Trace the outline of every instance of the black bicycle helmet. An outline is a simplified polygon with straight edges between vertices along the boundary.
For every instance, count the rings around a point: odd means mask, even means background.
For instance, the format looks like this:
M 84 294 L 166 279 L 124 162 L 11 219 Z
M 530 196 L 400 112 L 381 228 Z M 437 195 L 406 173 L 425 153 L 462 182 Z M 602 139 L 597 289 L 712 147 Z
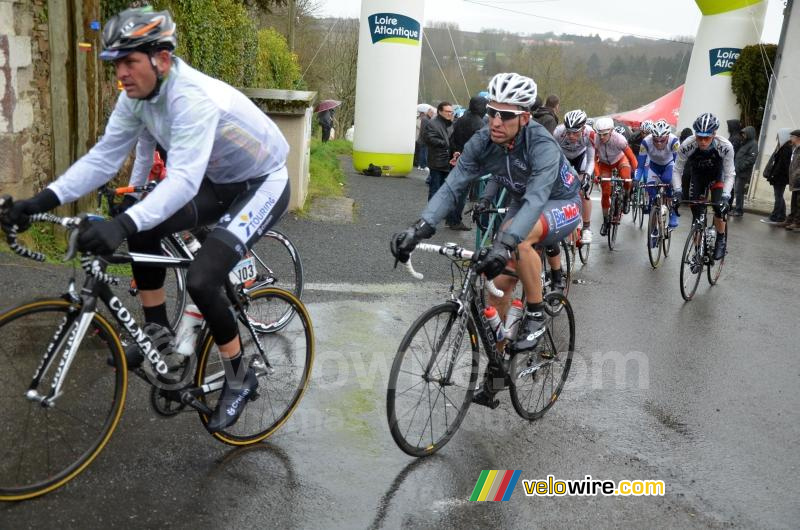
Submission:
M 115 60 L 125 56 L 135 51 L 148 52 L 161 49 L 174 50 L 176 46 L 176 26 L 169 11 L 153 11 L 152 7 L 143 7 L 124 10 L 107 21 L 102 34 L 103 51 L 99 54 L 102 60 Z

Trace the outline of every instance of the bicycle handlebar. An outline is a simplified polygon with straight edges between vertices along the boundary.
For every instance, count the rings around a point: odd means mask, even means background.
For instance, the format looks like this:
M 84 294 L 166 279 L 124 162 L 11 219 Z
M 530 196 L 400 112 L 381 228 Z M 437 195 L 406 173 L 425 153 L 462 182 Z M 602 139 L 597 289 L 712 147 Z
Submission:
M 611 177 L 601 177 L 599 180 L 602 182 L 616 181 L 625 182 L 629 182 L 633 179 L 631 178 Z
M 48 213 L 31 214 L 29 218 L 31 222 L 45 222 L 60 225 L 70 230 L 67 249 L 63 261 L 70 261 L 77 253 L 77 245 L 80 225 L 91 217 L 85 213 L 74 217 L 61 217 Z M 41 262 L 45 261 L 45 255 L 27 248 L 18 242 L 18 229 L 16 225 L 11 226 L 3 225 L 2 229 L 6 235 L 6 240 L 9 246 L 14 252 L 22 257 Z M 105 273 L 99 262 L 93 256 L 83 255 L 81 259 L 81 266 L 86 273 L 107 284 L 118 284 L 120 279 Z M 0 215 L 4 214 L 13 204 L 11 197 L 0 197 Z
M 415 250 L 420 250 L 431 253 L 436 253 L 458 259 L 472 260 L 475 256 L 475 252 L 458 246 L 457 244 L 438 245 L 426 243 L 421 243 L 416 246 Z M 404 266 L 408 273 L 417 280 L 422 280 L 425 276 L 415 270 L 411 262 L 411 256 Z M 494 285 L 493 280 L 489 280 L 486 284 L 487 290 L 493 295 L 499 297 L 503 296 L 503 291 L 499 289 Z

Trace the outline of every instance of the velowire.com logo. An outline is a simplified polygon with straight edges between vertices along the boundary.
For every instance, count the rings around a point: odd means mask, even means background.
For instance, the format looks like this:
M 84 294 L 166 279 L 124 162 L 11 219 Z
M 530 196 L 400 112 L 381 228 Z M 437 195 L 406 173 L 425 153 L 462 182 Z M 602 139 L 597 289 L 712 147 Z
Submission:
M 477 482 L 469 500 L 472 501 L 508 501 L 510 498 L 519 480 L 521 474 L 521 470 L 483 470 Z

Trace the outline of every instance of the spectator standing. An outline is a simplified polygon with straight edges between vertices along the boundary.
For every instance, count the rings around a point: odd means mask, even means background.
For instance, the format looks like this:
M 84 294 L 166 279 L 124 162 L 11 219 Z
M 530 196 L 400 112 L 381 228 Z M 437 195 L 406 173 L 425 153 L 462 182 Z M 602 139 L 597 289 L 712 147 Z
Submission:
M 334 109 L 329 109 L 318 113 L 318 123 L 320 124 L 322 131 L 322 142 L 326 142 L 329 141 L 333 124 L 333 117 Z
M 729 135 L 729 140 L 734 148 L 734 155 L 743 144 L 742 131 L 740 120 L 736 119 L 727 120 L 728 131 Z
M 785 227 L 787 230 L 800 231 L 800 129 L 796 129 L 790 133 L 790 140 L 793 147 L 788 174 L 788 178 L 791 191 L 790 209 L 790 213 L 786 221 Z
M 533 119 L 545 127 L 551 135 L 552 135 L 559 121 L 557 116 L 560 109 L 560 99 L 555 95 L 549 95 L 546 100 L 544 106 L 541 106 L 533 112 Z
M 778 130 L 777 136 L 778 142 L 775 149 L 768 162 L 764 171 L 764 176 L 773 188 L 775 200 L 773 210 L 768 218 L 761 219 L 762 222 L 773 224 L 785 224 L 786 218 L 786 204 L 783 196 L 787 185 L 789 184 L 789 166 L 791 161 L 793 148 L 790 138 L 790 129 L 784 128 Z
M 451 157 L 450 139 L 452 134 L 453 107 L 448 101 L 441 101 L 437 107 L 437 115 L 424 126 L 422 133 L 428 151 L 427 156 L 427 163 L 430 170 L 429 194 L 428 201 L 432 198 L 444 182 L 449 174 L 451 167 L 450 163 Z M 461 220 L 461 212 L 454 209 L 446 216 L 446 225 L 450 228 L 456 230 L 469 230 Z
M 750 180 L 758 151 L 755 138 L 756 134 L 754 126 L 747 126 L 742 131 L 743 143 L 735 154 L 734 160 L 736 176 L 735 179 L 735 190 L 733 200 L 734 203 L 731 215 L 738 217 L 743 215 L 744 196 Z
M 467 110 L 462 117 L 455 121 L 451 141 L 451 147 L 453 152 L 452 167 L 456 164 L 458 158 L 463 150 L 465 145 L 475 133 L 485 125 L 484 119 L 486 112 L 487 99 L 480 95 L 471 98 Z M 459 211 L 463 212 L 466 199 L 466 194 L 458 200 Z M 470 190 L 474 190 L 474 185 Z
M 427 148 L 423 140 L 422 132 L 427 123 L 430 119 L 433 107 L 427 104 L 423 103 L 417 106 L 416 133 L 414 161 L 415 168 L 423 170 L 427 168 Z

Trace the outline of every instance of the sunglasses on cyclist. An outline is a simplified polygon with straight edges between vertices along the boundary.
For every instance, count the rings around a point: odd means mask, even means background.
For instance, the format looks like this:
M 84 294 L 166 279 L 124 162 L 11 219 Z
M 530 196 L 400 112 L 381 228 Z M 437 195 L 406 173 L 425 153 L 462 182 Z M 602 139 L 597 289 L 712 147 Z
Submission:
M 527 112 L 523 110 L 503 110 L 497 109 L 487 104 L 487 113 L 490 119 L 494 119 L 495 117 L 499 115 L 502 121 L 508 121 Z

